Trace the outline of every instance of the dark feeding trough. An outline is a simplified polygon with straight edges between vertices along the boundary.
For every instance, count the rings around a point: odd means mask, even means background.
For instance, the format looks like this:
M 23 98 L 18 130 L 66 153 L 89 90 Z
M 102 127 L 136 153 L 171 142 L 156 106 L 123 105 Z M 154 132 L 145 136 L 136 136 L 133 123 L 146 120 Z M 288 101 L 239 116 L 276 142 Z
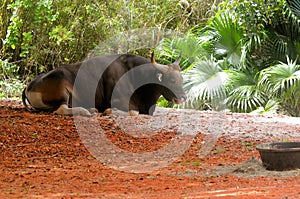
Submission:
M 280 171 L 296 169 L 300 169 L 300 142 L 276 142 L 272 143 L 267 143 L 258 145 L 256 148 L 259 152 L 264 166 L 267 170 L 273 170 Z

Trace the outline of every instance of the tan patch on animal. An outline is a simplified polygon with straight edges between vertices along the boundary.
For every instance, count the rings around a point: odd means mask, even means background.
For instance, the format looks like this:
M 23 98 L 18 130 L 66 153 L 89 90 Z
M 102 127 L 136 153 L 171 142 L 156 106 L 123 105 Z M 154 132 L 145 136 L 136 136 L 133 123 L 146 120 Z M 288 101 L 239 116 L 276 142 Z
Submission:
M 56 114 L 65 115 L 76 115 L 91 116 L 91 114 L 88 110 L 81 107 L 78 107 L 70 108 L 65 104 L 61 105 L 54 113 Z

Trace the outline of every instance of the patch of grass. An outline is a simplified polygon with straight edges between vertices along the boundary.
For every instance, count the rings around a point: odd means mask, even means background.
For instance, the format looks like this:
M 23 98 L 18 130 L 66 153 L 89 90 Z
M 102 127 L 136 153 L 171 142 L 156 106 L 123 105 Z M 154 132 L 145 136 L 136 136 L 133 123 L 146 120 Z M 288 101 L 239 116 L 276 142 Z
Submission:
M 290 142 L 292 141 L 287 138 L 281 138 L 281 142 Z
M 199 159 L 195 160 L 192 164 L 192 166 L 196 167 L 200 165 L 200 160 Z
M 227 150 L 223 147 L 225 146 L 217 146 L 216 149 L 216 154 L 221 154 L 225 152 Z
M 253 148 L 254 146 L 254 144 L 251 140 L 250 142 L 242 141 L 242 146 L 246 146 L 248 148 Z
M 242 146 L 246 147 L 246 151 L 250 151 L 254 149 L 255 145 L 252 141 L 246 142 L 248 141 L 242 141 Z

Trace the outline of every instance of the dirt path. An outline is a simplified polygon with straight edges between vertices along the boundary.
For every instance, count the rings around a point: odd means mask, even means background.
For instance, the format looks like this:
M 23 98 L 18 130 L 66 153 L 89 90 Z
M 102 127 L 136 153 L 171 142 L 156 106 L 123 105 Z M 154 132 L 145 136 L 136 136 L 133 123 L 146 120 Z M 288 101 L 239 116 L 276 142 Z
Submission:
M 25 112 L 21 105 L 14 101 L 0 101 L 0 198 L 234 198 L 300 198 L 300 170 L 279 172 L 266 170 L 262 167 L 258 153 L 255 147 L 258 143 L 276 141 L 300 141 L 300 119 L 281 116 L 266 116 L 243 114 L 204 112 L 186 110 L 158 109 L 154 117 L 146 116 L 133 117 L 121 116 L 103 116 L 95 115 L 91 118 L 62 116 L 51 114 L 37 114 Z

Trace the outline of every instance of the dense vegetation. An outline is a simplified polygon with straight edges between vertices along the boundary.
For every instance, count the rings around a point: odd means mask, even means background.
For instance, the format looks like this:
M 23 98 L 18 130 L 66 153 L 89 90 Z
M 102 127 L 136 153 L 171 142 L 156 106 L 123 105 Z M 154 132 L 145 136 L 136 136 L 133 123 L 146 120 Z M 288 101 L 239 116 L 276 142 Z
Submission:
M 134 30 L 154 28 L 162 30 L 167 29 L 174 30 L 177 32 L 185 32 L 192 27 L 200 24 L 204 25 L 206 20 L 210 15 L 210 10 L 213 5 L 213 0 L 196 1 L 187 4 L 185 1 L 171 0 L 164 1 L 154 0 L 155 1 L 141 0 L 137 1 L 131 0 L 119 0 L 115 1 L 97 0 L 78 0 L 74 1 L 66 0 L 1 0 L 0 9 L 0 85 L 0 92 L 3 97 L 11 97 L 17 95 L 20 90 L 21 82 L 26 82 L 35 75 L 42 72 L 51 70 L 61 64 L 77 62 L 86 58 L 93 49 L 117 34 L 124 40 L 129 36 L 121 34 Z M 132 52 L 136 50 L 125 48 L 120 49 L 116 48 L 116 52 Z
M 295 116 L 300 116 L 299 90 L 300 77 L 298 56 L 300 49 L 300 0 L 229 0 L 220 2 L 216 0 L 198 0 L 190 1 L 186 0 L 148 1 L 120 0 L 116 1 L 94 0 L 71 1 L 65 0 L 2 0 L 0 11 L 0 98 L 17 96 L 24 85 L 34 75 L 54 68 L 63 63 L 70 63 L 80 61 L 87 57 L 95 54 L 129 52 L 148 56 L 150 51 L 154 49 L 162 62 L 173 61 L 181 51 L 183 54 L 182 67 L 185 77 L 185 88 L 188 94 L 188 101 L 184 106 L 189 108 L 219 110 L 226 109 L 237 112 L 245 112 L 272 113 L 279 112 Z M 167 106 L 167 102 L 161 101 L 160 103 Z
M 184 63 L 185 73 L 185 87 L 188 93 L 188 102 L 185 106 L 198 109 L 207 109 L 220 110 L 227 109 L 237 112 L 276 113 L 278 112 L 294 116 L 300 116 L 300 105 L 299 96 L 300 76 L 298 56 L 300 51 L 300 42 L 299 38 L 300 28 L 300 0 L 283 1 L 279 0 L 251 0 L 229 0 L 219 4 L 215 14 L 208 21 L 204 28 L 193 34 L 188 34 L 183 38 L 178 38 L 165 42 L 162 49 L 169 53 L 171 49 L 178 49 L 177 53 L 182 50 L 189 61 Z

